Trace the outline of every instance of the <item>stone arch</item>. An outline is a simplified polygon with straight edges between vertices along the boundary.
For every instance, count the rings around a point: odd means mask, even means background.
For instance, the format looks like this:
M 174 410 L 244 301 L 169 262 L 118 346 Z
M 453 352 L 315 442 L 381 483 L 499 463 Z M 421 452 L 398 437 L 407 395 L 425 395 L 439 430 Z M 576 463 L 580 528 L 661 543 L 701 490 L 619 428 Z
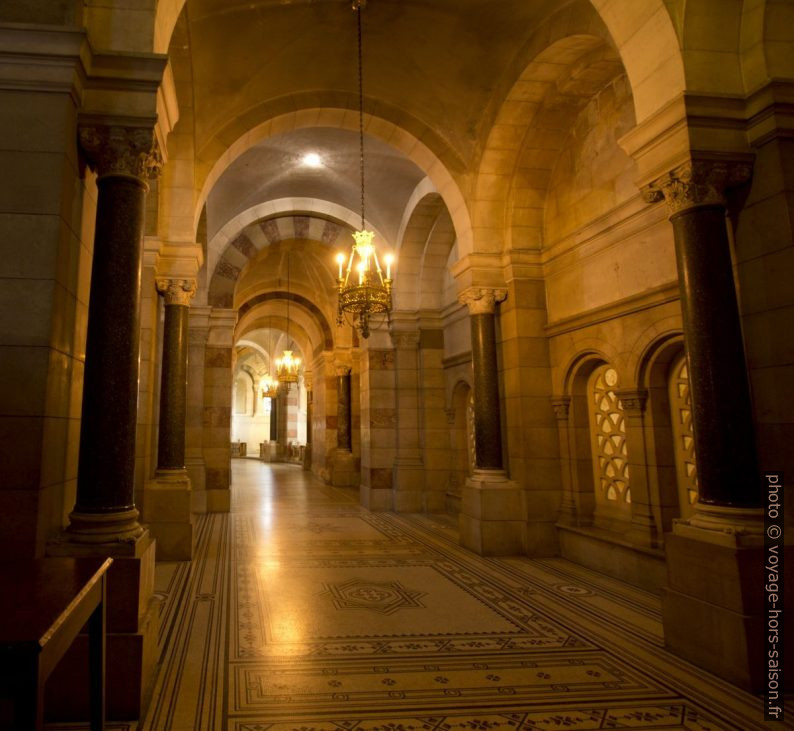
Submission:
M 741 67 L 745 92 L 749 93 L 761 87 L 771 79 L 794 77 L 794 14 L 790 3 L 773 0 L 760 0 L 747 9 L 748 2 L 743 3 L 741 9 L 740 27 Z M 712 0 L 711 5 L 720 5 Z
M 330 326 L 324 314 L 315 304 L 299 293 L 280 291 L 271 291 L 256 295 L 242 303 L 238 309 L 239 322 L 242 322 L 247 315 L 266 303 L 283 303 L 288 300 L 310 314 L 319 331 L 312 340 L 315 350 L 321 343 L 324 350 L 333 350 L 333 334 Z M 310 329 L 304 328 L 308 333 Z
M 253 112 L 244 119 L 235 122 L 234 130 L 224 130 L 222 135 L 215 137 L 204 147 L 213 151 L 211 156 L 197 161 L 197 181 L 199 192 L 194 208 L 194 229 L 200 212 L 209 192 L 231 162 L 257 143 L 276 134 L 312 127 L 328 127 L 358 131 L 358 116 L 354 109 L 326 107 L 302 108 L 297 110 L 279 114 L 264 121 L 261 115 L 255 120 Z M 468 253 L 472 247 L 471 223 L 464 195 L 451 171 L 463 167 L 453 161 L 443 162 L 452 154 L 445 145 L 439 154 L 425 143 L 426 136 L 419 137 L 383 117 L 365 114 L 365 132 L 393 147 L 417 165 L 432 181 L 450 212 L 462 250 Z M 223 141 L 234 138 L 231 145 Z
M 456 240 L 453 222 L 439 193 L 427 192 L 415 205 L 405 220 L 399 250 L 400 254 L 394 288 L 395 310 L 441 309 L 443 276 L 450 252 Z
M 514 248 L 526 249 L 541 248 L 546 195 L 552 170 L 574 120 L 592 96 L 624 70 L 607 29 L 590 4 L 580 1 L 553 14 L 533 35 L 524 53 L 525 65 L 502 103 L 490 132 L 479 169 L 471 208 L 476 246 L 484 251 L 497 252 Z
M 678 329 L 668 331 L 654 338 L 642 352 L 638 369 L 638 385 L 647 391 L 647 398 L 645 416 L 648 458 L 649 492 L 652 505 L 658 506 L 658 523 L 664 532 L 672 531 L 673 520 L 681 516 L 672 413 L 669 392 L 671 369 L 684 353 L 685 349 L 682 331 Z
M 360 227 L 360 214 L 332 202 L 310 198 L 291 198 L 272 200 L 256 205 L 237 215 L 221 227 L 208 244 L 207 251 L 207 270 L 214 272 L 218 262 L 222 259 L 229 246 L 235 245 L 250 225 L 264 225 L 271 220 L 293 219 L 293 238 L 311 238 L 332 245 L 345 238 L 339 236 L 340 230 L 351 233 Z M 277 224 L 275 232 L 266 232 L 267 243 L 272 244 L 289 237 L 281 226 Z M 300 222 L 305 218 L 309 218 L 308 235 L 302 235 Z M 367 222 L 367 226 L 374 231 L 377 240 L 384 241 L 385 237 L 378 229 Z M 252 249 L 242 244 L 248 252 L 247 257 L 251 259 Z M 344 241 L 342 246 L 347 247 L 350 241 Z

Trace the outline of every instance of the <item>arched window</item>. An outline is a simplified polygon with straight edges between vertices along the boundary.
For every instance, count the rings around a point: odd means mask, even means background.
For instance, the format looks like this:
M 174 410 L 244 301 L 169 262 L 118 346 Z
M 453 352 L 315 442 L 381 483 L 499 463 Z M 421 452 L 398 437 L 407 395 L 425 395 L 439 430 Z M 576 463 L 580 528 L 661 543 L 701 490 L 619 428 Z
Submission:
M 631 499 L 625 415 L 621 404 L 615 392 L 618 387 L 618 375 L 616 370 L 607 364 L 594 369 L 588 384 L 590 423 L 592 442 L 595 496 L 595 523 L 609 524 L 613 520 L 631 520 Z
M 234 414 L 245 414 L 249 413 L 249 405 L 248 401 L 249 393 L 249 388 L 245 378 L 241 376 L 235 381 L 234 402 Z
M 679 497 L 680 515 L 685 518 L 690 516 L 698 497 L 698 487 L 694 433 L 692 423 L 692 406 L 687 361 L 683 354 L 673 362 L 670 372 L 669 393 L 677 478 Z

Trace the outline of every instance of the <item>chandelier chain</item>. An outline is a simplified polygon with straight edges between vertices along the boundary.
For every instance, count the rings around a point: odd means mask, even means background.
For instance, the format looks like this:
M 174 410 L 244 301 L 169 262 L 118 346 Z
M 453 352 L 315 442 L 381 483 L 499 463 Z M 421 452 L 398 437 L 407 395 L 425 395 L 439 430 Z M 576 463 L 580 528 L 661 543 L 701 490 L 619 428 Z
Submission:
M 361 230 L 365 230 L 365 196 L 364 145 L 363 90 L 363 60 L 362 3 L 358 2 L 355 6 L 357 15 L 358 66 L 359 127 L 360 159 L 361 197 Z

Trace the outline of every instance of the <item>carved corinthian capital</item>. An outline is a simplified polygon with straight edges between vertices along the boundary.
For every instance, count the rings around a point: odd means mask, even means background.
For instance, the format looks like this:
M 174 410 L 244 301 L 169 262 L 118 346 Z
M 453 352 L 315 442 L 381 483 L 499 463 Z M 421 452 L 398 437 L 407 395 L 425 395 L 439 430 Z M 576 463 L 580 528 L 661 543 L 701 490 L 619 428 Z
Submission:
M 159 176 L 162 166 L 162 158 L 153 130 L 145 127 L 132 127 L 101 125 L 86 125 L 79 128 L 80 145 L 92 168 L 95 169 L 99 178 L 110 175 L 129 176 L 142 180 L 152 179 Z
M 695 207 L 709 205 L 725 205 L 724 190 L 749 180 L 752 169 L 751 162 L 744 161 L 690 160 L 662 176 L 642 189 L 642 194 L 645 201 L 650 203 L 665 199 L 671 215 Z
M 477 288 L 475 287 L 466 290 L 458 296 L 458 301 L 468 307 L 470 315 L 485 314 L 493 314 L 495 311 L 495 305 L 505 300 L 507 293 L 506 289 Z
M 156 283 L 157 291 L 164 296 L 164 301 L 166 305 L 176 305 L 189 306 L 190 302 L 196 291 L 196 284 L 194 280 L 180 279 L 175 279 L 157 278 Z

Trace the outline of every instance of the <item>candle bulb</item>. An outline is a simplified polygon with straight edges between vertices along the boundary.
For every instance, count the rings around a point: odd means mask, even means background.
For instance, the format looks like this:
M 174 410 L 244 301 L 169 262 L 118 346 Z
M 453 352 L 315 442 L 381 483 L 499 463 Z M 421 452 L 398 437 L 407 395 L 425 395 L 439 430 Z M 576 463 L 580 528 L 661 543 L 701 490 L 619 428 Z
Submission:
M 391 279 L 390 268 L 394 257 L 390 254 L 385 255 L 386 273 L 386 279 Z
M 343 253 L 337 253 L 336 260 L 339 268 L 339 272 L 338 277 L 341 281 L 343 278 L 343 266 L 345 258 Z

